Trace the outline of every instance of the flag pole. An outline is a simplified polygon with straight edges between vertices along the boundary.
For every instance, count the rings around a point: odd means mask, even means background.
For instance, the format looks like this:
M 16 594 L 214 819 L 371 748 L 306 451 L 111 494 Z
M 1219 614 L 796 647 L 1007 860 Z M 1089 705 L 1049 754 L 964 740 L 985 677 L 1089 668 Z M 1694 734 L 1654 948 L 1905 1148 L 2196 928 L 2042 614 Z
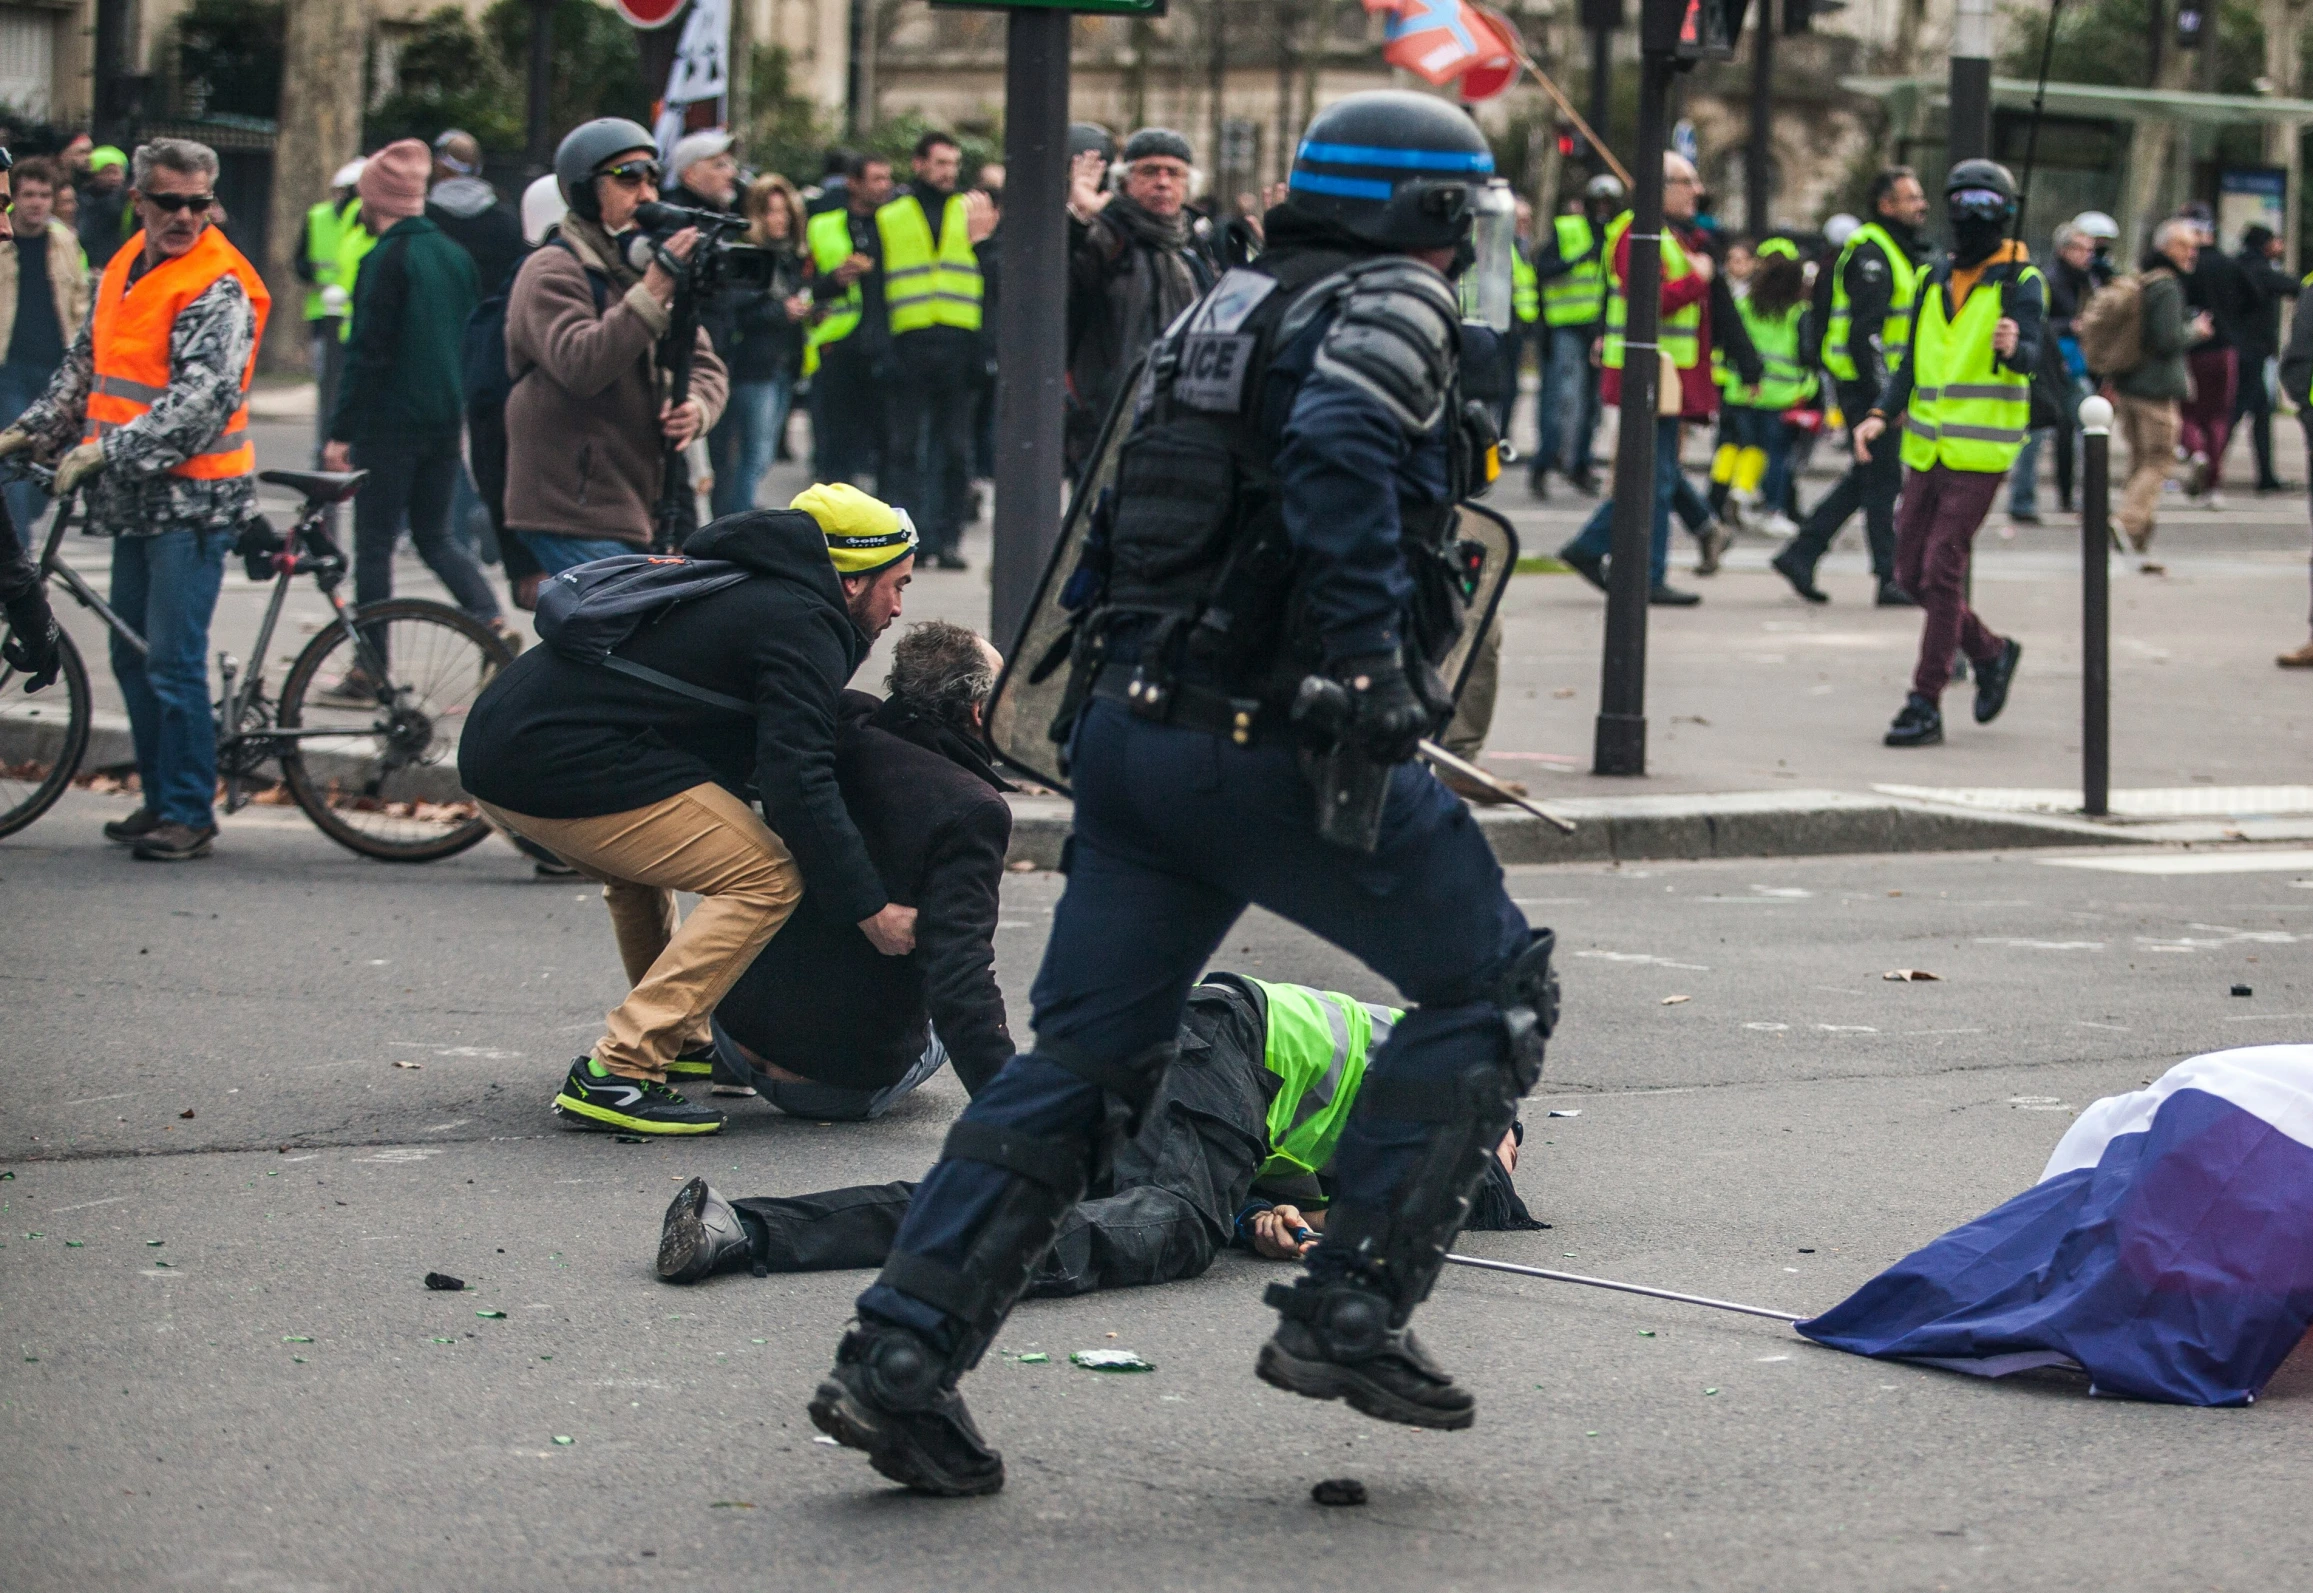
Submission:
M 1472 4 L 1470 8 L 1487 17 L 1522 68 L 1532 76 L 1559 109 L 1599 154 L 1629 192 L 1635 187 L 1631 174 L 1554 81 L 1535 61 L 1526 48 L 1519 32 L 1508 20 L 1488 7 Z
M 1633 1284 L 1452 1253 L 1443 1259 L 1458 1265 L 1589 1286 L 1794 1323 L 1808 1319 L 1802 1315 Z

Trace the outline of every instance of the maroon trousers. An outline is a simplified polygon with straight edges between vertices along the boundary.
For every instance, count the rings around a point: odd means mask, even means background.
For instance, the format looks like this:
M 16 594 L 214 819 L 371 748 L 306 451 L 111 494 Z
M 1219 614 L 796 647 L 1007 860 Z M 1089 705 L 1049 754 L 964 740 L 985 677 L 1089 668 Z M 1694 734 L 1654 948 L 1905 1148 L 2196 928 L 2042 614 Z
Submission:
M 1984 626 L 1965 602 L 1973 538 L 2006 477 L 2004 472 L 1958 471 L 1939 464 L 1927 470 L 1906 470 L 1896 525 L 1895 581 L 1918 600 L 1925 614 L 1912 690 L 1936 702 L 1949 681 L 1955 649 L 1979 664 L 1998 658 L 2006 643 Z
M 2187 354 L 2194 396 L 2180 404 L 2180 443 L 2188 454 L 2206 454 L 2209 463 L 2204 490 L 2214 491 L 2220 486 L 2223 460 L 2230 440 L 2240 372 L 2235 348 L 2214 345 Z

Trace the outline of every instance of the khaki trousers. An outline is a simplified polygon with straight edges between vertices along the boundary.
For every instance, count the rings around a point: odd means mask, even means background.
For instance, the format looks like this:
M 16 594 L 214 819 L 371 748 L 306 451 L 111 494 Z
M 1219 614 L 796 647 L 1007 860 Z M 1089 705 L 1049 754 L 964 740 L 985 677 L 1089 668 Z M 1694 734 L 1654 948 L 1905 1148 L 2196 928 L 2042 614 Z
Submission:
M 1477 762 L 1488 737 L 1498 694 L 1503 633 L 1501 618 L 1497 614 L 1481 638 L 1455 714 L 1440 742 L 1447 750 L 1468 761 Z
M 664 1081 L 666 1063 L 677 1054 L 711 1045 L 709 1017 L 721 998 L 790 916 L 804 892 L 800 871 L 785 844 L 738 798 L 711 781 L 644 808 L 586 819 L 545 819 L 479 804 L 494 821 L 554 852 L 582 874 L 601 882 L 631 992 L 611 1013 L 591 1055 L 616 1075 Z M 706 898 L 679 924 L 674 893 L 679 889 Z
M 2180 430 L 2179 407 L 2175 401 L 2147 399 L 2120 393 L 2114 395 L 2115 417 L 2129 453 L 2130 470 L 2114 516 L 2135 551 L 2141 553 L 2149 546 L 2161 495 L 2173 463 Z

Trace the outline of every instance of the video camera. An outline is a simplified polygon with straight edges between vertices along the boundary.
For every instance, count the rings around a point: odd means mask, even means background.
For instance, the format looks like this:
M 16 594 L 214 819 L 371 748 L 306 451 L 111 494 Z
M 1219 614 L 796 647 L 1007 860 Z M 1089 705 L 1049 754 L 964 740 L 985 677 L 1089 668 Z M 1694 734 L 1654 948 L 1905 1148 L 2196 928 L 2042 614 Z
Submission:
M 746 229 L 747 217 L 731 212 L 696 209 L 649 200 L 637 206 L 634 219 L 645 235 L 636 245 L 637 252 L 648 250 L 647 258 L 635 262 L 639 267 L 657 259 L 675 273 L 689 294 L 705 303 L 726 283 L 768 290 L 774 286 L 779 258 L 768 250 L 731 241 L 729 235 Z M 700 245 L 686 262 L 675 262 L 664 254 L 664 241 L 686 228 L 696 228 L 701 234 Z

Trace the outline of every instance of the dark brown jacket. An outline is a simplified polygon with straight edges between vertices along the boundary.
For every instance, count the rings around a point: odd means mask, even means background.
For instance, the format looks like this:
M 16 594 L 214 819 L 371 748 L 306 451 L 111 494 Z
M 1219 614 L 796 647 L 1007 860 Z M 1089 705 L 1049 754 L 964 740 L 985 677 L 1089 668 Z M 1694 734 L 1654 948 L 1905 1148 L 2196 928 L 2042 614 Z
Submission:
M 667 381 L 655 358 L 656 342 L 668 326 L 668 313 L 631 272 L 608 261 L 599 230 L 572 220 L 561 233 L 569 247 L 542 246 L 523 262 L 510 295 L 505 326 L 508 373 L 515 382 L 505 410 L 509 447 L 505 520 L 511 529 L 648 544 L 664 459 L 657 417 Z M 689 394 L 701 403 L 709 427 L 720 417 L 727 395 L 726 371 L 703 332 L 698 334 Z M 599 312 L 590 272 L 602 279 L 608 296 Z

